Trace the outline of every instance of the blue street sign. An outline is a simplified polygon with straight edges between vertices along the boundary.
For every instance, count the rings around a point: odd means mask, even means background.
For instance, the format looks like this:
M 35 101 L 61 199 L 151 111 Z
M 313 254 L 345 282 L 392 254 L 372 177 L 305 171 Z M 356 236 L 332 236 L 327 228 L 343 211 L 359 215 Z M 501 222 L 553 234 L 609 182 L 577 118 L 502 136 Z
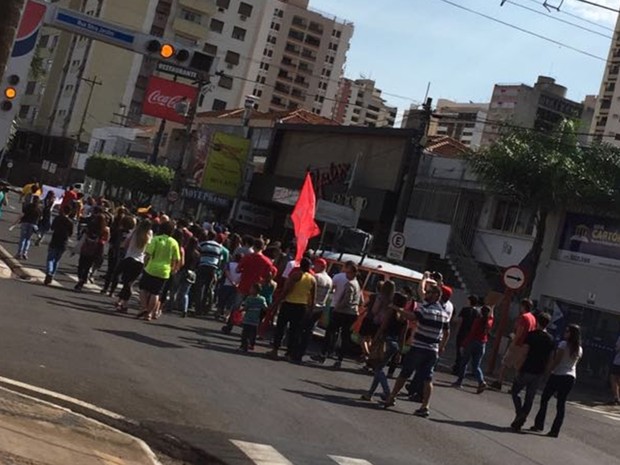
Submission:
M 82 17 L 74 16 L 61 11 L 59 11 L 56 17 L 57 22 L 71 27 L 74 29 L 82 30 L 84 35 L 91 37 L 98 36 L 103 40 L 114 41 L 130 45 L 134 43 L 135 39 L 135 36 L 123 30 L 115 29 L 98 23 L 90 19 L 86 19 Z

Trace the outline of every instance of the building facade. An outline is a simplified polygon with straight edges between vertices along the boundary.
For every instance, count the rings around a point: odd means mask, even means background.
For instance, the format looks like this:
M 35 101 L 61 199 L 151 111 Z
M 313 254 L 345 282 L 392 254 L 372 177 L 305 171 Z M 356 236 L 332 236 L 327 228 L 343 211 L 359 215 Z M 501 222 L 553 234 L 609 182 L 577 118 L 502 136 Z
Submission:
M 376 87 L 375 81 L 368 79 L 362 79 L 352 80 L 347 78 L 343 78 L 340 83 L 338 92 L 337 101 L 334 108 L 333 117 L 339 124 L 348 125 L 374 127 L 393 127 L 394 125 L 397 113 L 397 108 L 386 105 L 386 100 L 381 97 L 381 90 Z
M 482 146 L 488 145 L 499 138 L 504 124 L 513 125 L 519 127 L 547 130 L 552 128 L 564 118 L 581 120 L 583 111 L 583 104 L 566 98 L 567 91 L 566 87 L 557 84 L 553 78 L 540 75 L 534 86 L 529 86 L 525 84 L 495 84 L 481 141 Z M 580 123 L 586 133 L 592 122 L 586 119 Z
M 460 103 L 444 99 L 439 99 L 429 127 L 428 135 L 437 136 L 446 136 L 452 138 L 473 149 L 480 147 L 482 141 L 482 137 L 487 117 L 489 103 Z
M 353 30 L 353 23 L 311 10 L 308 0 L 246 0 L 216 0 L 217 10 L 209 24 L 209 35 L 205 46 L 205 51 L 219 57 L 222 75 L 213 79 L 209 91 L 200 102 L 201 111 L 228 109 L 242 107 L 247 95 L 256 97 L 258 111 L 280 111 L 289 109 L 304 108 L 324 117 L 331 117 Z

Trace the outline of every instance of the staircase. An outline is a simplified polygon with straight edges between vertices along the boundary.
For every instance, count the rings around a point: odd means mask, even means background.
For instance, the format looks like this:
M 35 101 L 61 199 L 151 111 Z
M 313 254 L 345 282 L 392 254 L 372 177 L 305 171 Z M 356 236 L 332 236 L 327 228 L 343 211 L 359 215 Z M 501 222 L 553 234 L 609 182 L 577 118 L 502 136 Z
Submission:
M 487 295 L 491 288 L 485 274 L 471 252 L 465 245 L 459 235 L 453 233 L 448 247 L 447 259 L 456 277 L 467 294 L 472 294 L 483 297 Z

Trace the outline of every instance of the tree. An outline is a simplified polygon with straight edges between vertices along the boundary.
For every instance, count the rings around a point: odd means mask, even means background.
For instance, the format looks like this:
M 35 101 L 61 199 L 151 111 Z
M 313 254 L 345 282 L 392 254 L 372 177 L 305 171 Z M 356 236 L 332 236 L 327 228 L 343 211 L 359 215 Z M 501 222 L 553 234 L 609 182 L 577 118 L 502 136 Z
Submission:
M 536 233 L 531 249 L 523 262 L 530 275 L 525 291 L 529 292 L 534 281 L 546 231 L 546 224 L 549 213 L 562 210 L 568 207 L 579 208 L 586 206 L 600 210 L 612 210 L 618 201 L 618 188 L 620 184 L 620 150 L 610 145 L 598 143 L 588 147 L 581 145 L 578 140 L 575 122 L 563 121 L 553 130 L 545 132 L 532 129 L 508 128 L 498 141 L 486 148 L 469 154 L 468 160 L 481 181 L 489 191 L 535 209 L 536 213 L 535 222 Z
M 135 159 L 106 155 L 94 155 L 87 160 L 85 168 L 86 175 L 91 178 L 104 181 L 108 187 L 113 186 L 131 192 L 132 198 L 141 203 L 147 201 L 152 195 L 165 195 L 172 185 L 173 173 L 168 167 L 151 165 Z

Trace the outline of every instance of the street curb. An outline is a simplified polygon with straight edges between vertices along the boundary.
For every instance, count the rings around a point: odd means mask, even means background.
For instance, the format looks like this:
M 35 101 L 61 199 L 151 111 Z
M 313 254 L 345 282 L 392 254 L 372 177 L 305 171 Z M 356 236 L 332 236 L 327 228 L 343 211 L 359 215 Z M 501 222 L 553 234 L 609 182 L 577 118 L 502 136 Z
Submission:
M 96 424 L 113 431 L 122 436 L 129 438 L 137 443 L 150 461 L 151 465 L 162 465 L 156 455 L 143 440 L 99 421 L 91 418 L 67 408 L 20 392 L 0 386 L 0 390 L 5 391 L 30 400 L 50 407 L 59 410 L 61 410 L 82 418 L 89 422 Z
M 0 246 L 0 258 L 8 265 L 12 272 L 16 274 L 20 279 L 26 280 L 30 280 L 34 279 L 34 276 L 30 275 L 19 261 L 13 257 L 11 253 L 6 250 L 1 244 Z
M 11 379 L 0 376 L 0 388 L 55 407 L 63 409 L 104 425 L 120 432 L 136 440 L 149 456 L 153 457 L 152 465 L 162 465 L 153 452 L 153 448 L 165 455 L 174 459 L 197 465 L 227 465 L 225 462 L 213 456 L 207 452 L 183 441 L 170 434 L 159 432 L 134 420 L 125 417 L 121 415 L 74 398 L 49 390 Z

